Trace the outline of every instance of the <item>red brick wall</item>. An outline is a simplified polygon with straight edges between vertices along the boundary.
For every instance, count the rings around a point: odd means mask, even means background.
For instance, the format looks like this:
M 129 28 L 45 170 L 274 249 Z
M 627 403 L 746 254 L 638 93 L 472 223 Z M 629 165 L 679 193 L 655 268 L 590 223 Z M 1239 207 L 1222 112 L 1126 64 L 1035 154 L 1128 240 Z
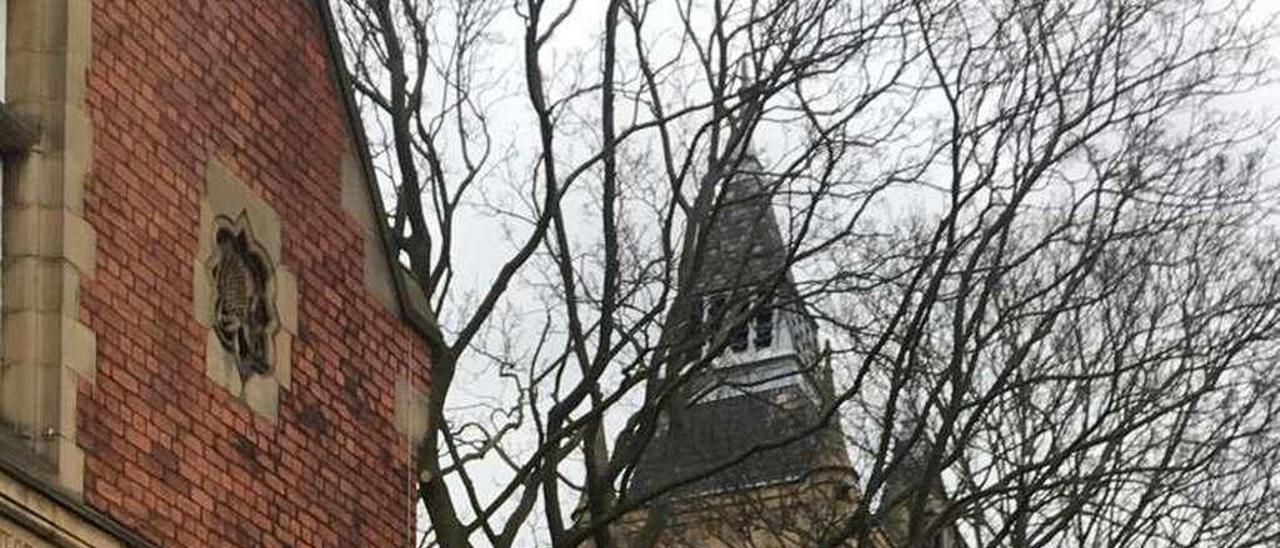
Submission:
M 177 546 L 404 546 L 410 525 L 409 446 L 392 425 L 395 377 L 403 371 L 423 372 L 422 341 L 378 304 L 363 286 L 362 242 L 354 220 L 341 206 L 340 155 L 348 144 L 341 101 L 332 80 L 323 29 L 310 0 L 93 0 L 93 56 L 86 95 L 93 126 L 93 172 L 85 200 L 85 216 L 97 232 L 97 270 L 82 281 L 81 318 L 97 334 L 98 368 L 94 382 L 79 387 L 77 440 L 86 452 L 85 501 L 158 544 Z M 205 377 L 204 332 L 192 314 L 192 266 L 198 242 L 199 202 L 205 167 L 210 157 L 217 157 L 279 213 L 283 224 L 283 260 L 299 278 L 299 332 L 293 343 L 292 387 L 281 391 L 278 422 L 262 418 Z

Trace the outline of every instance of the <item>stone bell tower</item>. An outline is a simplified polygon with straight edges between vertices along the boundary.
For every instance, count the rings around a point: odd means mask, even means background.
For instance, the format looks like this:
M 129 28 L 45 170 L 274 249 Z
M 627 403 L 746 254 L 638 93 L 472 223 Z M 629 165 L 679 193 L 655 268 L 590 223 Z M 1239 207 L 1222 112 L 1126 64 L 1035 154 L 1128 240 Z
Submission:
M 662 492 L 651 506 L 661 517 L 658 546 L 806 546 L 854 506 L 850 466 L 838 429 L 821 421 L 830 384 L 828 368 L 820 359 L 816 326 L 788 269 L 789 251 L 774 210 L 776 190 L 754 156 L 742 160 L 737 175 L 726 180 L 704 226 L 703 253 L 693 258 L 690 313 L 688 334 L 697 340 L 685 360 L 694 365 L 683 399 L 664 415 L 658 433 L 644 453 L 629 486 L 630 497 Z

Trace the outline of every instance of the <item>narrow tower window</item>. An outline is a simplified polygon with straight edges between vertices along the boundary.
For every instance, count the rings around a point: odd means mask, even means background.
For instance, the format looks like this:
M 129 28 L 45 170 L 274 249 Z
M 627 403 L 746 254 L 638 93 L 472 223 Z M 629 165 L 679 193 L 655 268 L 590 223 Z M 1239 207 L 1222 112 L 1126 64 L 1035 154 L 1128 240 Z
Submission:
M 729 333 L 729 345 L 734 352 L 742 352 L 747 349 L 749 341 L 749 319 L 744 317 L 747 310 L 746 302 L 733 306 L 728 318 L 732 323 L 732 327 Z
M 689 313 L 686 336 L 688 337 L 689 350 L 685 358 L 687 362 L 691 362 L 701 359 L 702 355 L 702 346 L 706 343 L 703 339 L 704 301 L 702 297 L 695 297 L 691 299 Z
M 770 347 L 773 341 L 773 316 L 774 312 L 770 302 L 767 301 L 767 295 L 761 293 L 759 300 L 756 304 L 758 308 L 753 317 L 754 331 L 754 344 L 755 348 L 765 348 Z

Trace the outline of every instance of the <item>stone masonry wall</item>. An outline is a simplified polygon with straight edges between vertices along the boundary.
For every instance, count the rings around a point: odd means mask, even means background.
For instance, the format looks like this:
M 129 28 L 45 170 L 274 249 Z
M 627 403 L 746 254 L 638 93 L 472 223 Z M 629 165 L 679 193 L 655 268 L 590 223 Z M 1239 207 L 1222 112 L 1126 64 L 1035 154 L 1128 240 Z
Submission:
M 150 540 L 168 546 L 402 546 L 408 543 L 413 518 L 409 443 L 393 424 L 397 379 L 407 376 L 424 388 L 425 352 L 421 340 L 366 289 L 363 236 L 351 214 L 342 208 L 342 158 L 351 146 L 340 96 L 334 83 L 321 20 L 310 0 L 92 0 L 92 49 L 86 100 L 92 122 L 92 169 L 83 215 L 97 232 L 97 265 L 92 276 L 82 280 L 81 317 L 97 337 L 97 374 L 78 388 L 78 441 L 85 453 L 85 502 Z M 291 384 L 280 391 L 277 418 L 260 415 L 205 375 L 205 331 L 193 314 L 192 266 L 199 239 L 201 193 L 209 160 L 216 159 L 279 214 L 283 261 L 297 278 L 297 333 L 292 345 Z

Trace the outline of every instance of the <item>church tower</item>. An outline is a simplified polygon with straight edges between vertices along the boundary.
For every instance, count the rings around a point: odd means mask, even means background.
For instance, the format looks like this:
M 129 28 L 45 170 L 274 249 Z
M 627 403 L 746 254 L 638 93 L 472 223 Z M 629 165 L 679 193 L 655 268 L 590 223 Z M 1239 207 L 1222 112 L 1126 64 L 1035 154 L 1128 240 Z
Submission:
M 727 179 L 702 229 L 705 235 L 699 256 L 691 257 L 690 308 L 687 335 L 697 340 L 684 359 L 690 366 L 684 397 L 663 416 L 659 431 L 641 458 L 629 488 L 632 497 L 664 490 L 652 506 L 662 524 L 657 546 L 808 546 L 854 506 L 849 461 L 837 427 L 822 424 L 829 391 L 829 371 L 820 356 L 816 326 L 789 271 L 789 249 L 774 211 L 776 187 L 768 182 L 758 161 L 748 155 L 740 164 L 737 176 Z

